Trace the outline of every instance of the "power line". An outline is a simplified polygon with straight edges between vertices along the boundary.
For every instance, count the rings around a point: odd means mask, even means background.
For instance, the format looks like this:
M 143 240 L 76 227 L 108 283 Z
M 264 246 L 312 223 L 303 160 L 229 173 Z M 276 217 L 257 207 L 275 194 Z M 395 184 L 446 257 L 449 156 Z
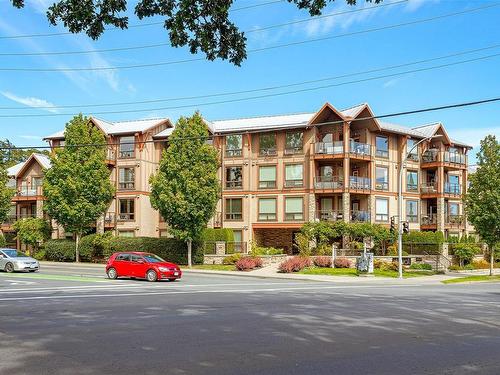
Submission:
M 0 56 L 43 56 L 66 55 L 74 55 L 98 53 L 120 52 L 124 51 L 148 49 L 169 46 L 172 44 L 163 42 L 161 43 L 132 46 L 101 49 L 97 49 L 69 51 L 54 51 L 32 52 L 0 52 Z M 267 26 L 260 28 L 255 28 L 243 32 L 247 33 L 252 33 L 301 23 L 314 21 L 320 19 L 332 17 L 351 13 L 355 13 L 368 10 L 395 5 L 399 5 L 408 2 L 408 0 L 402 0 L 394 2 L 365 8 L 346 11 L 324 15 L 312 18 L 305 19 Z M 280 2 L 284 0 L 279 0 Z
M 349 122 L 361 121 L 403 116 L 428 112 L 432 112 L 456 108 L 461 108 L 497 102 L 500 102 L 500 97 L 491 98 L 458 103 L 447 105 L 443 105 L 416 109 L 385 114 L 381 115 L 367 116 L 350 120 Z M 0 150 L 11 150 L 34 149 L 42 149 L 78 147 L 103 147 L 125 145 L 165 142 L 164 140 L 144 140 L 146 141 L 134 142 L 113 143 L 99 144 L 88 144 L 62 145 L 54 147 L 50 146 L 33 146 L 11 147 L 0 147 Z M 174 139 L 169 138 L 169 142 L 176 141 L 180 141 L 190 139 L 211 139 L 221 134 L 217 133 L 211 136 L 189 137 L 178 137 Z M 316 123 L 312 125 L 316 126 L 342 124 L 346 121 L 343 120 L 338 120 L 334 121 L 331 121 Z M 248 133 L 250 132 L 244 131 L 240 133 Z M 256 130 L 254 132 L 258 132 L 261 130 Z
M 500 6 L 500 3 L 496 3 L 485 6 L 462 11 L 445 14 L 428 18 L 374 28 L 340 34 L 288 43 L 248 50 L 248 53 L 260 52 L 270 50 L 317 42 L 350 36 L 363 34 L 423 23 L 434 21 L 446 18 L 465 14 L 490 8 Z M 36 68 L 0 67 L 0 71 L 12 71 L 35 72 L 55 72 L 78 71 L 98 71 L 141 68 L 163 66 L 205 60 L 207 59 L 203 58 L 194 58 L 153 63 L 117 66 L 111 67 L 107 66 L 95 67 L 65 68 Z
M 399 68 L 414 65 L 436 61 L 487 50 L 499 48 L 500 44 L 496 44 L 475 49 L 461 51 L 446 55 L 425 59 L 394 65 L 377 68 L 334 76 L 327 77 L 311 80 L 297 82 L 286 84 L 244 90 L 214 93 L 194 96 L 178 97 L 137 101 L 106 103 L 84 104 L 63 105 L 28 107 L 5 107 L 0 106 L 0 110 L 31 110 L 50 109 L 73 108 L 103 107 L 127 105 L 146 104 L 175 101 L 190 100 L 214 97 L 234 95 L 264 91 L 269 91 L 278 89 L 328 81 L 338 79 L 345 78 Z
M 111 111 L 107 111 L 93 112 L 93 115 L 113 114 L 134 113 L 167 110 L 189 108 L 238 102 L 287 95 L 304 92 L 313 91 L 329 88 L 364 82 L 392 77 L 407 74 L 437 69 L 471 62 L 484 60 L 500 56 L 500 53 L 493 54 L 466 60 L 423 68 L 416 69 L 373 77 L 327 85 L 309 88 L 300 89 L 277 93 L 259 95 L 241 98 L 231 99 L 209 102 L 165 107 L 141 109 L 135 109 Z M 0 118 L 16 118 L 39 117 L 72 116 L 78 115 L 75 113 L 48 113 L 46 114 L 14 114 L 0 115 Z

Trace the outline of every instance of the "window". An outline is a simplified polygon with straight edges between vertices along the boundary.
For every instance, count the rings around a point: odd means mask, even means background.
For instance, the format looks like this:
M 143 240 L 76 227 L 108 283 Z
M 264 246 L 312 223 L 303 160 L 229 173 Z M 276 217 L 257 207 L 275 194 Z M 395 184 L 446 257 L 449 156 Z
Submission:
M 226 170 L 226 188 L 232 189 L 237 188 L 242 188 L 242 167 L 238 166 L 239 167 L 227 167 Z
M 125 168 L 119 168 L 119 184 L 118 188 L 121 190 L 133 190 L 135 187 L 135 169 L 132 167 L 127 167 Z
M 414 148 L 414 147 L 417 142 L 416 140 L 412 139 L 408 139 L 407 142 L 407 156 L 409 160 L 418 161 L 419 159 L 419 153 L 418 146 Z
M 258 203 L 259 207 L 259 215 L 258 219 L 261 221 L 269 221 L 276 220 L 276 199 L 274 198 L 260 198 Z
M 225 201 L 225 219 L 228 220 L 242 220 L 242 198 L 227 198 Z
M 130 221 L 134 220 L 135 216 L 135 203 L 134 199 L 120 199 L 119 202 L 119 220 L 126 221 Z
M 388 146 L 388 138 L 383 136 L 377 136 L 376 139 L 376 156 L 378 157 L 387 158 L 389 157 Z
M 406 190 L 409 191 L 418 191 L 418 172 L 416 171 L 407 171 L 407 181 Z
M 121 237 L 135 237 L 135 232 L 133 231 L 118 231 L 118 236 Z M 129 261 L 130 260 L 130 256 L 125 254 L 122 255 L 129 257 L 125 259 L 115 259 L 118 260 L 125 260 Z
M 301 132 L 287 132 L 285 136 L 285 155 L 287 155 L 298 154 L 303 152 L 303 133 Z
M 386 167 L 378 167 L 377 165 L 376 170 L 376 182 L 375 186 L 376 190 L 387 190 L 389 189 L 388 180 L 388 168 Z
M 303 184 L 303 165 L 301 164 L 291 164 L 285 166 L 285 187 L 301 187 Z
M 276 166 L 263 166 L 259 167 L 259 188 L 263 189 L 266 188 L 275 188 L 276 186 Z
M 245 245 L 243 242 L 242 231 L 240 230 L 234 230 L 233 232 L 233 236 L 234 240 L 233 247 L 235 253 L 242 253 L 244 249 L 244 245 Z
M 273 133 L 263 133 L 265 134 L 260 134 L 259 139 L 259 153 L 260 155 L 269 156 L 275 155 L 277 154 L 276 145 L 276 135 Z
M 289 197 L 285 198 L 285 220 L 303 220 L 303 198 L 301 197 Z
M 242 156 L 242 140 L 243 136 L 241 134 L 238 134 L 234 135 L 228 135 L 226 138 L 226 156 L 229 157 L 233 157 Z
M 119 146 L 119 157 L 122 158 L 133 158 L 135 155 L 134 150 L 135 146 L 134 142 L 135 142 L 134 136 L 127 136 L 123 137 L 120 137 Z
M 418 222 L 418 201 L 414 200 L 407 200 L 406 203 L 406 220 L 413 223 Z
M 115 260 L 118 261 L 130 261 L 131 259 L 131 255 L 129 254 L 120 254 L 116 256 Z M 120 235 L 123 233 L 131 233 L 127 231 L 119 231 L 119 236 L 124 237 L 132 237 L 134 236 Z
M 376 214 L 376 221 L 385 221 L 385 222 L 389 220 L 389 212 L 388 199 L 382 198 L 376 198 L 375 204 Z
M 449 203 L 448 208 L 448 212 L 449 216 L 458 216 L 459 214 L 459 204 L 457 203 Z
M 448 175 L 448 181 L 445 185 L 445 193 L 451 194 L 455 194 L 457 195 L 461 193 L 461 190 L 459 182 L 459 176 L 457 175 Z

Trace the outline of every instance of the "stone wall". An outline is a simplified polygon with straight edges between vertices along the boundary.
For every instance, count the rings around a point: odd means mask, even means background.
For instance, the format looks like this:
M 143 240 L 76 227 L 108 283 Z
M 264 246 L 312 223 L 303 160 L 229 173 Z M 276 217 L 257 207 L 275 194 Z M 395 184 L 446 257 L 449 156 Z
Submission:
M 287 256 L 285 255 L 266 255 L 262 256 L 258 256 L 263 260 L 263 265 L 265 266 L 276 263 L 280 263 L 285 260 Z M 222 264 L 223 260 L 227 257 L 232 255 L 204 255 L 204 264 Z

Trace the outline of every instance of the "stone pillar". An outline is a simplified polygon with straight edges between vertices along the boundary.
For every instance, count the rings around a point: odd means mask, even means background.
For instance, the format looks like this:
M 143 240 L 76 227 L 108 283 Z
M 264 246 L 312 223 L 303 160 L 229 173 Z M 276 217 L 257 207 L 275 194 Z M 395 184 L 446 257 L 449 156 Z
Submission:
M 100 217 L 99 217 L 96 222 L 96 233 L 101 234 L 105 233 L 104 232 L 104 215 Z
M 443 232 L 444 234 L 445 220 L 445 201 L 444 197 L 438 197 L 437 200 L 437 230 Z
M 40 200 L 40 199 L 36 201 L 36 217 L 39 218 L 43 218 L 43 200 Z
M 343 206 L 342 208 L 343 214 L 343 218 L 345 222 L 349 222 L 350 220 L 350 193 L 347 192 L 342 194 L 342 202 Z
M 215 254 L 218 255 L 225 255 L 226 251 L 226 243 L 223 241 L 217 241 L 215 244 Z
M 444 255 L 446 257 L 450 256 L 449 255 L 449 247 L 447 242 L 446 242 L 442 244 L 442 255 Z
M 311 222 L 315 221 L 316 219 L 316 203 L 315 194 L 313 193 L 309 193 L 308 196 L 308 221 Z
M 374 210 L 375 206 L 374 202 L 375 196 L 371 194 L 367 197 L 367 210 L 369 217 L 369 221 L 372 223 L 376 222 L 375 221 L 375 215 Z

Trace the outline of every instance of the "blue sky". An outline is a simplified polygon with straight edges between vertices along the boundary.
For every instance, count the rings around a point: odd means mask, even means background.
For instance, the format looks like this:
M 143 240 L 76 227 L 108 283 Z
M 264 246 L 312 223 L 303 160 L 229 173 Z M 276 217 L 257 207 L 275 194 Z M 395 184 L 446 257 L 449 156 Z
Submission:
M 167 102 L 86 108 L 57 108 L 66 105 L 125 102 L 185 97 L 252 89 L 332 77 L 421 60 L 500 44 L 500 6 L 479 11 L 424 23 L 252 53 L 240 68 L 225 62 L 196 61 L 149 68 L 87 72 L 18 72 L 0 71 L 0 107 L 14 107 L 18 109 L 0 109 L 0 116 L 13 114 L 58 115 L 51 117 L 0 118 L 1 138 L 8 138 L 17 145 L 43 145 L 41 137 L 63 128 L 71 116 L 59 114 L 82 112 L 89 114 L 106 111 L 141 110 L 134 113 L 101 114 L 96 116 L 109 120 L 120 120 L 155 117 L 169 117 L 175 121 L 180 115 L 188 115 L 197 109 L 209 120 L 273 114 L 315 111 L 326 101 L 341 109 L 367 101 L 376 114 L 381 114 L 500 96 L 500 56 L 445 68 L 278 96 L 213 105 L 201 105 L 208 102 L 309 88 L 389 74 L 500 53 L 500 47 L 470 54 L 398 69 L 265 92 Z M 0 53 L 21 53 L 54 51 L 95 50 L 168 42 L 167 35 L 161 25 L 133 28 L 125 31 L 109 30 L 97 41 L 78 35 L 8 39 L 1 37 L 65 31 L 63 26 L 51 27 L 43 14 L 52 0 L 27 0 L 25 9 L 17 10 L 10 5 L 10 1 L 0 0 Z M 411 0 L 404 3 L 265 30 L 247 33 L 249 50 L 398 24 L 479 7 L 496 3 L 488 0 Z M 172 48 L 167 46 L 133 51 L 99 52 L 83 55 L 57 56 L 1 56 L 0 69 L 9 67 L 42 68 L 108 67 L 197 58 L 185 48 Z M 476 145 L 487 134 L 500 135 L 500 103 L 387 119 L 391 122 L 410 125 L 439 121 L 444 123 L 451 137 Z M 232 12 L 231 17 L 242 30 L 253 30 L 264 27 L 308 18 L 308 14 L 285 2 Z M 323 11 L 325 15 L 372 6 L 359 2 L 356 8 L 348 7 L 343 0 L 337 0 Z M 269 0 L 235 0 L 234 8 L 261 3 Z M 130 11 L 130 24 L 141 23 Z M 188 107 L 162 110 L 158 107 Z M 46 109 L 31 108 L 37 106 L 54 106 Z M 142 22 L 162 20 L 157 18 Z

